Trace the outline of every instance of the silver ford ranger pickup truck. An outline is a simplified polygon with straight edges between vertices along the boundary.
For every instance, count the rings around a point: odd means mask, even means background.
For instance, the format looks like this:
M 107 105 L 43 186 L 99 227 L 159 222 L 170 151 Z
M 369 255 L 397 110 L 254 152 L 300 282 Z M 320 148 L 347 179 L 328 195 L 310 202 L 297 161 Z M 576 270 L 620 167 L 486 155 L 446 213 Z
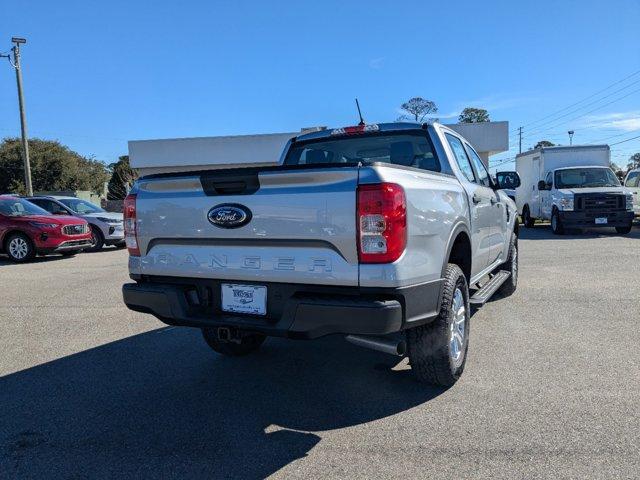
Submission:
M 306 340 L 339 333 L 354 344 L 407 357 L 418 381 L 449 387 L 462 375 L 469 342 L 470 304 L 482 304 L 496 292 L 506 297 L 516 290 L 518 274 L 518 227 L 516 206 L 500 187 L 516 188 L 520 182 L 516 172 L 502 172 L 498 180 L 491 177 L 474 148 L 459 134 L 440 124 L 389 123 L 352 126 L 309 133 L 290 139 L 277 166 L 225 169 L 152 175 L 140 178 L 125 201 L 125 236 L 128 249 L 131 282 L 123 286 L 124 303 L 132 310 L 150 313 L 167 324 L 200 328 L 208 345 L 218 353 L 231 356 L 246 355 L 258 349 L 268 335 Z

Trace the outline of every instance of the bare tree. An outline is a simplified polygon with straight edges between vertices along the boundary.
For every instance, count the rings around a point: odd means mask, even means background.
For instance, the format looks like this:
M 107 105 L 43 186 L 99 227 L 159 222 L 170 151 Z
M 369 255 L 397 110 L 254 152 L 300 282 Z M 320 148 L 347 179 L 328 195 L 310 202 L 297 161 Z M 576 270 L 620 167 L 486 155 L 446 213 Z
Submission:
M 400 108 L 407 113 L 399 117 L 397 121 L 414 121 L 419 123 L 423 121 L 426 116 L 432 113 L 437 113 L 438 109 L 436 105 L 433 101 L 425 99 L 421 97 L 414 97 L 402 104 Z

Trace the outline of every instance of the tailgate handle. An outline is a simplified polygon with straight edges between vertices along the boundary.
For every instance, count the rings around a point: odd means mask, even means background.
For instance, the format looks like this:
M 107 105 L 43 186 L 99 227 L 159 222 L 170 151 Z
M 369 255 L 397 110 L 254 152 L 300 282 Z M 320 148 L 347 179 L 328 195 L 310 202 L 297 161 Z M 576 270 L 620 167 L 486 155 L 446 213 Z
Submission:
M 247 188 L 247 184 L 243 180 L 238 182 L 217 182 L 212 185 L 215 190 L 220 194 L 233 194 L 242 193 Z
M 227 173 L 205 174 L 200 176 L 200 181 L 204 191 L 207 196 L 224 195 L 247 195 L 255 193 L 260 187 L 258 176 L 257 172 L 247 173 L 241 174 L 235 173 L 231 174 Z

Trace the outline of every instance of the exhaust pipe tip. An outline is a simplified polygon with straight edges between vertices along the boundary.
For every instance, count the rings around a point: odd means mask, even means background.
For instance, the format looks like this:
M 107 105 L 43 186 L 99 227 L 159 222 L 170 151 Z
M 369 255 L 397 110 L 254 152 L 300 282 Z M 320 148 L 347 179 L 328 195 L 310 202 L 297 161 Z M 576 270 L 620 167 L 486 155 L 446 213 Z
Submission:
M 345 338 L 348 342 L 361 347 L 397 356 L 404 356 L 408 350 L 404 339 L 396 339 L 398 338 L 390 339 L 381 337 L 360 335 L 347 335 Z

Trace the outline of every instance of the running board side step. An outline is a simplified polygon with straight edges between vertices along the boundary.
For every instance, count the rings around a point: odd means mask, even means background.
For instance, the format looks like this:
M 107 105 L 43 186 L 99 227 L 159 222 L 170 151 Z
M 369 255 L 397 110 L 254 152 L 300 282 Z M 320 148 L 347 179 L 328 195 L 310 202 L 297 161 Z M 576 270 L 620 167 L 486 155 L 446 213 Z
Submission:
M 469 300 L 470 304 L 478 305 L 482 305 L 488 301 L 491 297 L 511 275 L 510 271 L 500 270 L 494 275 L 478 290 L 475 293 Z

